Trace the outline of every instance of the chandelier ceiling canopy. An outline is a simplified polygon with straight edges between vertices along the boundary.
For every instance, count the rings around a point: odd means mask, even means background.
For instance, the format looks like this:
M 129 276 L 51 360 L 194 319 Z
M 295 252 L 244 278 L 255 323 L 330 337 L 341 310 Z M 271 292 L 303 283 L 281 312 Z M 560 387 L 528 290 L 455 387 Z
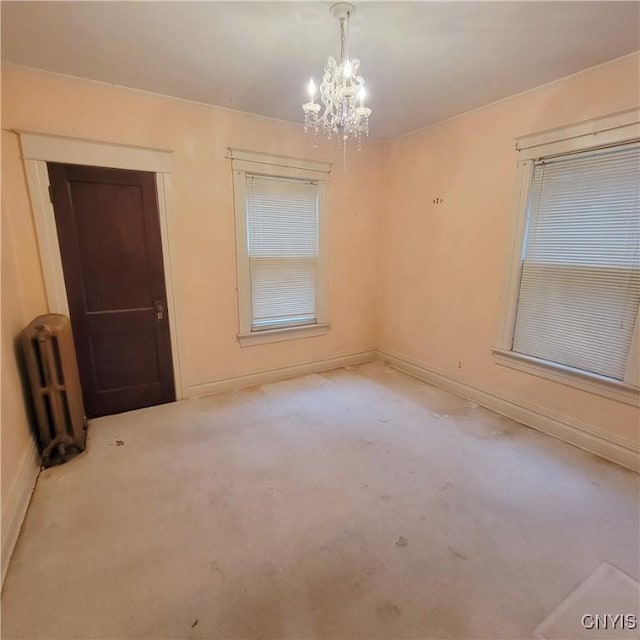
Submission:
M 330 140 L 334 135 L 340 145 L 346 145 L 348 138 L 356 138 L 360 149 L 362 136 L 369 134 L 369 118 L 372 110 L 364 105 L 366 94 L 363 77 L 359 74 L 360 60 L 349 56 L 348 37 L 349 18 L 355 13 L 355 8 L 351 3 L 342 2 L 332 5 L 330 12 L 340 23 L 340 52 L 339 61 L 329 55 L 319 89 L 312 78 L 308 84 L 309 101 L 302 105 L 305 116 L 305 131 L 313 130 L 316 136 L 321 130 Z

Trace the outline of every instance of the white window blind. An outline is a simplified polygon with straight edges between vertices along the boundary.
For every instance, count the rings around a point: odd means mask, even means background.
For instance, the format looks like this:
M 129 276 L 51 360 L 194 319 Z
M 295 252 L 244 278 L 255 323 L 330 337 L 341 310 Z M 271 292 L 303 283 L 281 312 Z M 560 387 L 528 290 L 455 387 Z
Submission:
M 521 279 L 512 350 L 516 352 L 623 381 L 640 299 L 640 147 L 637 143 L 604 150 L 587 152 L 537 162 L 534 167 L 528 205 L 527 226 L 523 248 Z
M 318 257 L 319 253 L 318 220 L 318 184 L 310 181 L 285 178 L 277 178 L 247 174 L 246 183 L 247 249 L 249 260 L 251 289 L 252 331 L 317 323 Z

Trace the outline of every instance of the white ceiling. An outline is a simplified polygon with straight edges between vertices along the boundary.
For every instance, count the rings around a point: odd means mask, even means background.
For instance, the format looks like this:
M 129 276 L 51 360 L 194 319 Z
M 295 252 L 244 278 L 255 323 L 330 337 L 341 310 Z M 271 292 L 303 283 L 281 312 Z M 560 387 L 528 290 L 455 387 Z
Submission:
M 161 93 L 297 122 L 303 121 L 301 108 L 309 75 L 319 79 L 327 54 L 337 55 L 338 28 L 328 9 L 331 3 L 305 2 L 48 2 L 2 2 L 2 57 L 4 61 Z M 369 88 L 373 135 L 382 138 L 392 137 L 640 49 L 640 2 L 525 2 L 360 2 L 351 25 L 351 53 L 362 60 L 361 72 Z

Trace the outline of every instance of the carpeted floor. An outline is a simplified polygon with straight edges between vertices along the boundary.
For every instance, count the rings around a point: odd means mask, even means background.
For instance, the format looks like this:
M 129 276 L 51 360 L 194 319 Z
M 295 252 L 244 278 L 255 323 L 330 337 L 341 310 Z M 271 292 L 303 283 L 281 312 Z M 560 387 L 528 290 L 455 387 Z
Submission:
M 178 638 L 531 638 L 536 627 L 604 561 L 638 580 L 638 475 L 376 363 L 367 365 L 94 420 L 90 428 L 88 451 L 68 464 L 42 472 L 8 573 L 3 594 L 3 639 Z

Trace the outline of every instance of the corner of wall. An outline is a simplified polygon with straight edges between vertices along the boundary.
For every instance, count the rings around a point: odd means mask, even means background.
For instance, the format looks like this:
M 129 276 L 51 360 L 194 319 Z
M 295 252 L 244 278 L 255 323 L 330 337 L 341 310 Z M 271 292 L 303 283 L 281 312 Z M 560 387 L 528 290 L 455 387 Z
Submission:
M 382 245 L 383 235 L 382 233 L 387 213 L 388 203 L 388 152 L 390 141 L 384 139 L 381 143 L 381 174 L 380 178 L 381 194 L 377 223 L 378 227 L 376 237 L 377 246 L 376 251 L 377 255 L 376 266 L 375 314 L 374 325 L 374 346 L 377 350 L 381 348 L 382 282 L 381 274 L 382 272 Z
M 2 431 L 2 490 L 1 578 L 4 583 L 9 562 L 25 516 L 40 468 L 39 454 L 35 436 L 32 431 L 33 417 L 31 413 L 24 370 L 22 366 L 20 345 L 17 337 L 22 329 L 41 309 L 26 301 L 26 282 L 23 272 L 24 242 L 18 241 L 23 237 L 16 232 L 17 220 L 10 216 L 17 210 L 8 208 L 4 189 L 11 180 L 5 175 L 3 167 L 2 222 L 1 226 L 2 244 L 2 290 L 3 296 L 1 332 L 2 366 L 1 411 Z

